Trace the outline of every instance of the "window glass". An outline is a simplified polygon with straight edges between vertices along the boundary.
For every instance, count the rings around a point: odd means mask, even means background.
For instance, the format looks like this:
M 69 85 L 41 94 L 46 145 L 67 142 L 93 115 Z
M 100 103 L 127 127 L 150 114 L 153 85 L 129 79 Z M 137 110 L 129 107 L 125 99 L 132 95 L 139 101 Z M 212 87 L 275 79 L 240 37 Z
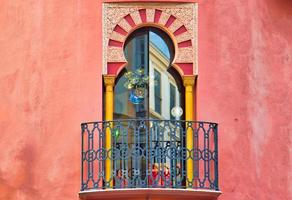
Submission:
M 114 114 L 114 119 L 128 119 L 139 118 L 162 119 L 175 119 L 175 117 L 171 115 L 171 109 L 176 106 L 181 106 L 178 100 L 183 97 L 178 89 L 179 88 L 177 79 L 169 71 L 174 53 L 174 47 L 171 40 L 168 35 L 159 29 L 147 27 L 136 30 L 130 35 L 125 43 L 124 49 L 127 65 L 117 80 L 114 91 L 115 95 Z
M 173 107 L 178 106 L 183 107 L 180 103 L 180 98 L 183 98 L 182 91 L 182 81 L 180 76 L 175 76 L 175 70 L 171 69 L 171 64 L 174 53 L 174 47 L 171 40 L 168 35 L 156 28 L 148 28 L 139 29 L 133 32 L 128 38 L 124 46 L 124 51 L 127 64 L 117 78 L 114 90 L 114 120 L 127 119 L 157 119 L 161 120 L 178 119 L 171 115 L 171 111 Z M 170 130 L 164 130 L 163 139 L 160 134 L 161 128 L 159 122 L 152 131 L 150 136 L 150 131 L 146 129 L 139 129 L 139 135 L 135 134 L 136 130 L 132 126 L 127 127 L 127 135 L 116 137 L 114 146 L 120 149 L 125 142 L 131 149 L 133 146 L 145 149 L 148 144 L 157 151 L 162 152 L 170 141 Z M 116 160 L 115 164 L 118 169 L 122 169 L 124 164 L 129 169 L 142 169 L 141 177 L 146 177 L 145 170 L 150 162 L 144 157 L 138 160 L 131 157 L 127 160 Z M 176 166 L 176 161 L 171 163 L 170 160 L 162 156 L 155 156 L 153 163 L 166 163 L 170 166 Z M 180 143 L 179 131 L 173 139 Z M 145 125 L 149 128 L 155 123 L 151 121 Z M 164 144 L 158 141 L 164 140 Z
M 160 114 L 161 114 L 161 75 L 155 68 L 154 71 L 154 75 L 155 79 L 154 77 L 155 84 L 154 88 L 156 89 L 154 89 L 155 101 L 154 99 L 155 111 Z
M 127 58 L 128 64 L 122 75 L 119 79 L 115 87 L 115 97 L 114 114 L 114 118 L 117 119 L 148 118 L 148 98 L 144 98 L 144 100 L 138 104 L 134 104 L 129 100 L 132 90 L 128 89 L 126 84 L 130 80 L 125 76 L 127 72 L 135 72 L 140 69 L 144 70 L 143 74 L 147 75 L 148 73 L 148 32 L 139 32 L 137 35 L 129 40 L 124 51 L 125 53 L 125 57 Z M 148 91 L 147 87 L 142 89 L 145 95 L 148 96 Z
M 170 85 L 170 91 L 169 89 L 170 93 L 169 92 L 170 104 L 169 111 L 170 119 L 172 120 L 176 119 L 175 116 L 174 117 L 171 113 L 171 111 L 176 105 L 176 88 L 171 82 Z

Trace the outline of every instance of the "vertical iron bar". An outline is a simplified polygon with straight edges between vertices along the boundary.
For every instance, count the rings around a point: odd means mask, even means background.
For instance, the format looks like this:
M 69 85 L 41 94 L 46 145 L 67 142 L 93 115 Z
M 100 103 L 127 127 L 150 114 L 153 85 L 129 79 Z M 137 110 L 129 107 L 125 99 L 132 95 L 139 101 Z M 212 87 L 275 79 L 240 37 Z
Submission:
M 145 173 L 145 186 L 147 189 L 149 184 L 148 181 L 149 172 L 148 169 L 149 171 L 148 155 L 148 150 L 149 134 L 150 126 L 151 122 L 149 121 L 147 121 L 146 128 L 145 140 L 146 140 L 144 152 L 145 154 L 145 166 L 146 164 L 145 168 L 146 172 Z
M 95 160 L 94 157 L 95 157 L 92 153 L 92 174 L 90 175 L 92 175 L 93 189 L 95 187 L 94 172 L 94 164 Z M 91 151 L 93 154 L 94 150 L 94 138 L 95 126 L 93 122 L 92 138 L 92 151 Z
M 105 169 L 104 164 L 105 166 L 105 161 L 101 160 L 100 159 L 100 155 L 104 145 L 104 139 L 105 135 L 104 126 L 104 122 L 102 121 L 103 122 L 98 122 L 99 139 L 98 150 L 99 154 L 97 154 L 97 158 L 99 163 L 99 171 L 98 173 L 99 185 L 102 189 L 106 188 L 104 187 L 105 175 Z
M 83 162 L 84 159 L 83 154 L 84 154 L 83 150 L 83 146 L 84 138 L 83 139 L 84 135 L 84 126 L 85 125 L 81 124 L 81 131 L 82 129 L 81 136 L 81 191 L 85 190 L 84 189 L 83 186 L 84 182 L 83 177 L 83 168 L 84 162 L 83 164 L 84 160 Z
M 119 186 L 118 182 L 120 178 L 117 171 L 117 162 L 115 156 L 114 158 L 117 145 L 118 135 L 119 131 L 118 126 L 119 128 L 119 121 L 113 123 L 113 132 L 114 130 L 113 138 L 113 142 L 112 149 L 111 153 L 112 153 L 111 157 L 113 165 L 113 169 L 112 173 L 113 175 L 113 179 L 114 185 L 113 183 L 113 188 L 117 188 L 118 184 Z
M 208 165 L 206 161 L 206 157 L 207 143 L 208 142 L 207 139 L 207 135 L 206 131 L 204 127 L 204 123 L 201 123 L 202 128 L 204 132 L 204 144 L 203 155 L 202 155 L 204 159 L 204 172 L 203 187 L 207 186 L 206 185 L 206 180 L 208 176 L 207 173 L 207 165 Z
M 207 137 L 207 148 L 206 152 L 207 160 L 207 174 L 206 172 L 207 176 L 207 180 L 209 181 L 209 189 L 211 185 L 210 174 L 210 136 L 211 124 L 209 124 L 209 125 L 206 137 Z
M 88 137 L 87 146 L 87 151 L 88 155 L 87 164 L 88 162 L 87 169 L 87 185 L 89 183 L 90 175 L 90 164 L 91 166 L 89 157 L 90 143 L 90 132 L 91 131 L 87 130 L 87 139 Z M 88 185 L 87 186 L 88 188 Z
M 218 124 L 215 124 L 214 129 L 214 133 L 215 149 L 215 188 L 218 192 L 219 188 L 219 183 L 218 185 L 219 180 L 218 167 L 218 155 L 219 157 L 218 152 Z
M 196 122 L 193 122 L 194 130 L 194 141 L 195 141 L 193 154 L 194 164 L 194 176 L 195 186 L 197 189 L 198 185 L 199 181 L 198 182 L 199 176 L 199 144 L 198 131 L 198 129 L 199 131 L 198 126 Z
M 121 150 L 123 149 L 123 145 L 125 144 L 125 137 L 128 137 L 128 133 L 127 135 L 125 131 L 127 130 L 129 129 L 127 129 L 124 127 L 123 126 L 122 133 L 122 140 L 120 146 L 119 144 L 120 152 L 120 157 L 121 155 L 120 159 L 122 164 L 121 169 L 122 167 L 122 174 L 123 178 L 125 178 L 128 183 L 129 178 L 128 175 L 128 173 L 124 173 L 126 169 L 125 166 L 125 160 Z M 126 185 L 125 186 L 126 188 Z

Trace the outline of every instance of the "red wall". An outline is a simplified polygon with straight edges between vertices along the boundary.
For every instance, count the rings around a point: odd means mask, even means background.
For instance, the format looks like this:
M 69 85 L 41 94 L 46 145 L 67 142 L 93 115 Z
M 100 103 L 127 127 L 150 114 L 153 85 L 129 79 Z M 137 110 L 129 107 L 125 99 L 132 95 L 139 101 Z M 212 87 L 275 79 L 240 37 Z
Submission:
M 1 2 L 0 11 L 0 92 L 1 96 L 0 101 L 0 199 L 77 199 L 80 185 L 80 123 L 86 121 L 100 120 L 102 111 L 101 86 L 101 31 L 101 0 L 54 0 L 46 1 L 34 0 L 28 1 L 10 0 Z M 292 108 L 292 23 L 292 0 L 199 0 L 199 72 L 197 98 L 198 119 L 219 122 L 220 187 L 223 193 L 219 200 L 245 200 L 288 199 L 288 195 L 289 171 L 292 167 L 289 161 L 289 135 L 292 131 L 292 120 L 290 112 Z
M 289 133 L 292 134 L 292 119 L 291 115 L 292 103 L 292 0 L 270 0 L 214 1 L 208 0 L 201 2 L 199 10 L 199 48 L 198 106 L 198 119 L 215 121 L 219 122 L 219 154 L 220 158 L 219 175 L 219 187 L 224 192 L 220 200 L 245 200 L 249 199 L 258 200 L 288 200 L 288 188 L 290 187 L 290 199 L 292 199 L 291 190 L 291 172 L 292 166 L 289 162 L 289 146 L 291 150 L 291 136 L 289 141 Z M 290 186 L 288 187 L 289 172 L 290 170 Z

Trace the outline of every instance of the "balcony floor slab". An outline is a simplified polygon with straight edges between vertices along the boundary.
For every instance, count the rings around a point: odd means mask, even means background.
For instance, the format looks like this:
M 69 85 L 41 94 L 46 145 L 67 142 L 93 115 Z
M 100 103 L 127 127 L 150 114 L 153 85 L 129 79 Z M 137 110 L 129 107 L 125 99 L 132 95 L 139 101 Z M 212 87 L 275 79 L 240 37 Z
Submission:
M 196 189 L 181 189 L 159 188 L 132 188 L 130 189 L 117 189 L 95 190 L 81 191 L 79 194 L 80 199 L 85 200 L 114 199 L 125 200 L 123 199 L 132 200 L 176 200 L 180 199 L 187 200 L 216 200 L 221 193 L 221 191 L 208 190 Z

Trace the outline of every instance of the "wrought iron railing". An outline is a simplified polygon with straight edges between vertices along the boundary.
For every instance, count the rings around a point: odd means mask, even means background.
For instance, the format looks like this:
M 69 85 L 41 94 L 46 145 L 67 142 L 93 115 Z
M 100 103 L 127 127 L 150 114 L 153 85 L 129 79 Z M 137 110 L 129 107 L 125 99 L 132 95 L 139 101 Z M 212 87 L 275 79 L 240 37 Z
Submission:
M 132 120 L 90 122 L 81 124 L 82 132 L 81 191 L 92 189 L 121 188 L 199 188 L 204 189 L 219 190 L 218 183 L 218 124 L 209 122 L 201 122 L 170 120 L 131 119 Z M 189 139 L 191 133 L 192 138 L 191 147 L 186 144 L 186 139 Z

